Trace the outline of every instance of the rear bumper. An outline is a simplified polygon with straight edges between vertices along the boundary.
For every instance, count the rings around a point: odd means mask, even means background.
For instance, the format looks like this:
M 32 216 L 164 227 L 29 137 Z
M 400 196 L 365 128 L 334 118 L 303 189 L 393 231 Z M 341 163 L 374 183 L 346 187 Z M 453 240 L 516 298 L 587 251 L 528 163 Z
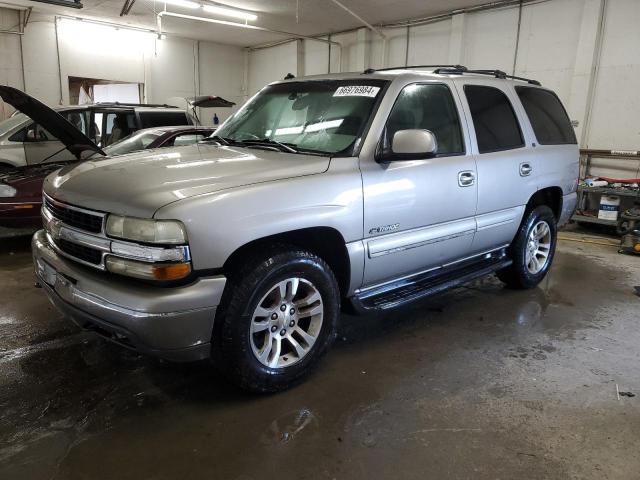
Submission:
M 577 202 L 577 194 L 578 193 L 574 192 L 567 195 L 563 196 L 562 203 L 562 208 L 559 220 L 558 221 L 558 226 L 562 226 L 566 224 L 571 218 L 576 208 Z
M 36 276 L 54 306 L 81 327 L 97 332 L 108 339 L 128 348 L 175 361 L 194 361 L 209 357 L 214 318 L 226 281 L 225 277 L 218 276 L 199 279 L 188 285 L 176 287 L 158 287 L 137 282 L 102 272 L 93 271 L 58 255 L 49 244 L 43 231 L 37 231 L 32 240 L 32 247 Z

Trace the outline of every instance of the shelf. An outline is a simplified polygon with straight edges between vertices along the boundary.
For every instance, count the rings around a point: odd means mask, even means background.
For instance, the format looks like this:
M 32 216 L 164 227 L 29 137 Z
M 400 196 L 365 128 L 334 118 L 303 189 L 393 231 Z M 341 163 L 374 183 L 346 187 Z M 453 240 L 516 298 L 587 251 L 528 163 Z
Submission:
M 596 217 L 577 214 L 575 214 L 571 217 L 573 221 L 588 223 L 591 223 L 615 227 L 617 225 L 617 221 L 600 219 Z
M 577 191 L 581 193 L 594 194 L 599 194 L 620 196 L 629 197 L 640 197 L 640 191 L 636 190 L 625 189 L 621 189 L 602 187 L 595 187 L 579 186 Z

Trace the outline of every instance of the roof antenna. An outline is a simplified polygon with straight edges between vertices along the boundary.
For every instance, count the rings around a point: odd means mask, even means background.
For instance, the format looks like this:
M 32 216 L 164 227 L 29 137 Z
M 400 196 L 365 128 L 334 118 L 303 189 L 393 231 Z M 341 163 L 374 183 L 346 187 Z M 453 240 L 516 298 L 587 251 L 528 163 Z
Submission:
M 287 80 L 295 78 L 295 77 L 296 76 L 291 73 L 287 73 L 287 74 L 284 78 L 284 80 Z

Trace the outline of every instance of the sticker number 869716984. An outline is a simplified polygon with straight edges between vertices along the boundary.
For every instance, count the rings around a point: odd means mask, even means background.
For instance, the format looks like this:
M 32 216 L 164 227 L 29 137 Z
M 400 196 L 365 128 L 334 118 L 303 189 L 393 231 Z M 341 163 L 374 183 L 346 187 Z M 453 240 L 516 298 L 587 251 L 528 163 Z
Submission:
M 341 86 L 335 91 L 333 95 L 334 97 L 349 96 L 354 96 L 375 97 L 380 89 L 379 87 L 363 85 L 356 85 L 354 86 Z

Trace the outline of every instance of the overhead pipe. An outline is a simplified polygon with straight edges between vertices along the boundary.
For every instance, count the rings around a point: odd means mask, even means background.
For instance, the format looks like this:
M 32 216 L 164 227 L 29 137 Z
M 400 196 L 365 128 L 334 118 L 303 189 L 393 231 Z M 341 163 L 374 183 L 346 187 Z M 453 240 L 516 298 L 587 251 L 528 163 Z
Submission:
M 166 16 L 191 20 L 201 21 L 228 26 L 260 31 L 293 37 L 293 39 L 306 39 L 342 46 L 337 42 L 331 41 L 316 37 L 315 36 L 303 35 L 291 32 L 284 31 L 242 23 L 215 19 L 206 17 L 202 17 L 171 12 L 165 10 L 158 13 L 158 17 L 162 17 Z
M 338 0 L 330 0 L 335 4 L 344 10 L 359 21 L 369 29 L 375 33 L 383 39 L 386 39 L 386 37 L 382 31 L 372 25 L 342 3 Z

